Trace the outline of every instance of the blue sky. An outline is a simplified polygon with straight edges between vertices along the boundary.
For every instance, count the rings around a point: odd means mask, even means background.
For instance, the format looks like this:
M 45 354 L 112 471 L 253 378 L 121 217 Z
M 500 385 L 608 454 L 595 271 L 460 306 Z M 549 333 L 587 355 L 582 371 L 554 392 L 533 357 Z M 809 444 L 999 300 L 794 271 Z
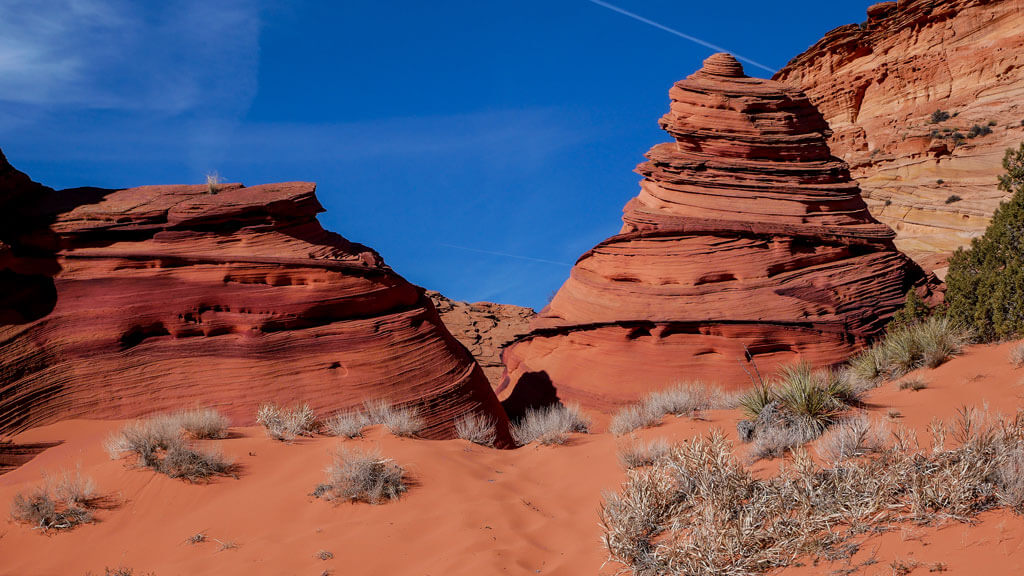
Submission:
M 0 146 L 14 166 L 55 189 L 76 186 L 124 187 L 160 183 L 200 183 L 211 170 L 232 182 L 315 181 L 327 213 L 319 217 L 325 227 L 378 250 L 389 264 L 412 282 L 463 300 L 486 300 L 540 307 L 563 282 L 577 256 L 619 229 L 622 204 L 637 193 L 638 176 L 631 171 L 651 145 L 668 139 L 656 122 L 667 109 L 670 84 L 694 71 L 713 50 L 589 0 L 447 1 L 349 0 L 275 3 L 252 0 L 137 2 L 118 0 L 4 0 L 0 5 Z M 835 26 L 862 21 L 872 0 L 684 2 L 663 0 L 612 0 L 612 5 L 709 44 L 721 46 L 770 68 L 779 68 Z M 770 73 L 747 64 L 748 74 L 768 77 Z

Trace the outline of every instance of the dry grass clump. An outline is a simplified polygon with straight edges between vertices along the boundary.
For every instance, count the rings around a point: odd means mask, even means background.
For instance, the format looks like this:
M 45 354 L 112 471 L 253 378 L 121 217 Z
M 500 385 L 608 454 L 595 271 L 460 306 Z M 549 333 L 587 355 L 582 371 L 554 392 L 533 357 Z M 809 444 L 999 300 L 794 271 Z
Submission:
M 424 429 L 426 424 L 423 418 L 419 416 L 419 410 L 414 407 L 396 407 L 384 399 L 364 402 L 364 408 L 372 424 L 383 424 L 392 434 L 402 437 L 415 437 Z
M 493 446 L 496 439 L 496 422 L 494 418 L 488 415 L 473 413 L 468 413 L 457 420 L 455 426 L 458 437 L 467 440 L 476 444 L 489 447 Z
M 196 408 L 179 412 L 174 415 L 178 420 L 180 427 L 192 437 L 196 439 L 221 439 L 227 436 L 230 420 L 216 409 L 210 408 Z
M 1024 342 L 1020 342 L 1011 348 L 1009 358 L 1011 364 L 1016 368 L 1024 367 Z
M 818 435 L 811 429 L 786 423 L 776 423 L 760 429 L 754 438 L 748 456 L 750 461 L 754 462 L 764 459 L 782 458 L 787 453 L 815 439 Z
M 92 510 L 98 501 L 94 483 L 91 478 L 82 476 L 80 468 L 76 468 L 75 472 L 65 471 L 55 479 L 45 476 L 43 484 L 22 492 L 18 492 L 13 498 L 10 509 L 12 518 L 17 522 L 23 523 L 44 531 L 70 529 L 78 525 L 91 522 L 93 518 Z
M 734 575 L 755 574 L 794 564 L 801 556 L 838 558 L 850 552 L 846 540 L 873 527 L 906 521 L 925 523 L 943 519 L 966 521 L 981 511 L 1011 504 L 1020 493 L 1019 468 L 1024 448 L 1024 412 L 1014 419 L 990 424 L 966 408 L 951 428 L 959 446 L 922 451 L 912 433 L 898 429 L 890 446 L 877 446 L 875 454 L 835 461 L 828 467 L 819 467 L 803 448 L 794 450 L 792 464 L 783 464 L 777 477 L 762 480 L 753 477 L 734 455 L 731 443 L 719 432 L 673 447 L 648 468 L 628 471 L 621 493 L 605 495 L 601 508 L 602 537 L 611 557 L 637 574 Z
M 900 390 L 904 390 L 919 391 L 927 388 L 927 381 L 920 377 L 908 378 L 900 382 L 898 386 Z
M 105 441 L 105 446 L 112 459 L 121 457 L 126 453 L 137 454 L 139 466 L 147 467 L 174 478 L 183 478 L 192 482 L 204 480 L 217 475 L 230 475 L 234 467 L 233 462 L 216 449 L 204 449 L 193 446 L 184 439 L 180 422 L 175 415 L 159 415 L 146 419 L 138 420 L 125 425 Z
M 620 464 L 627 469 L 632 469 L 652 465 L 658 460 L 663 457 L 669 452 L 670 446 L 667 440 L 663 438 L 658 438 L 647 442 L 639 441 L 634 438 L 628 444 L 624 444 L 620 446 L 617 452 L 617 456 Z
M 350 451 L 343 449 L 336 453 L 333 464 L 327 468 L 328 482 L 317 487 L 313 494 L 330 500 L 337 499 L 378 504 L 398 498 L 408 490 L 406 471 L 390 459 L 384 458 L 377 452 Z
M 898 378 L 921 367 L 935 368 L 950 358 L 961 353 L 964 346 L 969 343 L 971 338 L 968 329 L 958 322 L 945 317 L 933 316 L 914 324 L 899 327 L 889 332 L 883 340 L 872 348 L 861 353 L 850 361 L 850 369 L 858 378 L 870 383 L 876 383 L 882 380 Z
M 524 446 L 532 442 L 537 441 L 544 445 L 563 444 L 567 442 L 570 433 L 588 433 L 590 426 L 590 418 L 584 414 L 580 406 L 574 403 L 566 404 L 555 404 L 540 408 L 527 410 L 523 418 L 513 424 L 511 430 L 513 438 L 518 446 Z
M 357 410 L 349 410 L 336 413 L 333 417 L 324 422 L 324 426 L 328 433 L 333 436 L 349 438 L 353 438 L 361 436 L 364 428 L 370 425 L 370 419 L 364 412 Z
M 865 413 L 860 413 L 843 420 L 837 425 L 828 430 L 817 443 L 816 447 L 818 455 L 826 462 L 837 462 L 878 452 L 884 448 L 889 434 L 888 426 L 881 422 L 872 422 Z
M 610 431 L 617 436 L 621 436 L 640 428 L 650 427 L 659 425 L 663 417 L 670 414 L 676 416 L 694 415 L 709 409 L 732 406 L 735 400 L 718 390 L 699 383 L 684 383 L 662 390 L 650 393 L 638 404 L 624 407 L 614 416 L 610 425 Z
M 317 424 L 314 412 L 308 404 L 297 405 L 289 409 L 270 403 L 259 405 L 257 412 L 257 422 L 265 427 L 268 436 L 274 439 L 282 441 L 291 441 L 300 436 L 312 436 L 316 430 Z

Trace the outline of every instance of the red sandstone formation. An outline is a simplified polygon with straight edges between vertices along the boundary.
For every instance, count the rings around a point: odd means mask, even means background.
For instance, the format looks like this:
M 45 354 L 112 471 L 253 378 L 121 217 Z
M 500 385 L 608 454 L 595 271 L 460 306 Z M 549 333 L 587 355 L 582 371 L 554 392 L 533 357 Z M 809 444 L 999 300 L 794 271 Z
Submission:
M 240 424 L 250 423 L 260 402 L 308 402 L 321 416 L 377 397 L 418 406 L 428 422 L 427 438 L 453 437 L 454 418 L 473 410 L 496 417 L 501 437 L 507 439 L 507 420 L 481 369 L 444 327 L 426 294 L 393 272 L 374 251 L 321 228 L 315 215 L 323 210 L 315 196 L 315 184 L 299 182 L 248 187 L 227 183 L 212 195 L 205 186 L 149 186 L 118 191 L 91 189 L 55 191 L 32 182 L 0 159 L 0 338 L 0 432 L 10 432 L 69 418 L 122 418 L 199 404 L 218 407 Z
M 501 357 L 501 350 L 508 344 L 529 331 L 529 320 L 536 313 L 531 308 L 487 302 L 471 303 L 451 300 L 438 292 L 427 290 L 427 294 L 437 309 L 445 326 L 470 352 L 480 365 L 494 389 L 500 385 L 504 369 Z
M 930 287 L 922 271 L 892 245 L 893 232 L 870 215 L 844 162 L 831 156 L 825 138 L 827 124 L 802 92 L 785 84 L 745 76 L 739 63 L 726 53 L 708 57 L 702 69 L 671 88 L 671 110 L 660 122 L 675 141 L 654 146 L 637 170 L 642 176 L 641 193 L 624 207 L 623 229 L 582 256 L 553 300 L 533 321 L 531 333 L 505 350 L 508 379 L 500 391 L 512 411 L 555 388 L 558 395 L 603 409 L 635 399 L 645 392 L 683 380 L 704 379 L 732 389 L 750 385 L 742 364 L 747 349 L 763 373 L 799 357 L 818 366 L 840 363 L 878 334 L 901 304 L 908 289 L 916 286 L 926 296 Z
M 984 231 L 997 204 L 1006 198 L 996 187 L 1003 151 L 1024 141 L 1024 0 L 904 0 L 871 6 L 866 23 L 836 28 L 777 74 L 776 79 L 802 88 L 824 116 L 834 133 L 829 141 L 832 152 L 849 162 L 873 214 L 897 230 L 896 244 L 927 266 L 929 256 L 951 251 Z M 932 123 L 933 112 L 946 112 L 950 118 Z M 968 137 L 975 125 L 992 132 Z

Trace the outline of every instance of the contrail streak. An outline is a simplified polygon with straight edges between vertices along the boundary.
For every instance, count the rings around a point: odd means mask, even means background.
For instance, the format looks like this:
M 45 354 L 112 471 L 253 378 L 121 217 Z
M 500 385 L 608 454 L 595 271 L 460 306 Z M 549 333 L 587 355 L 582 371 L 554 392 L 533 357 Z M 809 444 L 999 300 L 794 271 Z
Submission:
M 461 246 L 443 243 L 439 243 L 438 246 L 453 248 L 465 251 L 473 252 L 490 255 L 516 259 L 556 265 L 570 267 L 574 265 L 568 263 L 517 255 L 494 251 L 480 249 Z
M 708 48 L 717 52 L 729 52 L 739 60 L 765 70 L 774 74 L 776 70 L 748 58 L 739 55 L 734 52 L 671 28 L 608 3 L 601 0 L 588 0 L 589 2 L 621 14 L 685 39 L 704 47 Z

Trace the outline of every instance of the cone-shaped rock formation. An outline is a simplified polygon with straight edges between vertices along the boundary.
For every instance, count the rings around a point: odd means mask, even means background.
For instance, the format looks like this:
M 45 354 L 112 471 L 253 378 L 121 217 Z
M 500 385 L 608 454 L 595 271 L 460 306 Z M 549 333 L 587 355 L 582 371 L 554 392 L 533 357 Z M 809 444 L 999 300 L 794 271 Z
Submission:
M 56 191 L 34 183 L 0 157 L 0 433 L 70 418 L 123 418 L 200 404 L 218 407 L 240 424 L 252 423 L 257 404 L 307 402 L 322 416 L 378 398 L 419 408 L 427 423 L 426 437 L 452 437 L 455 418 L 473 410 L 496 419 L 500 440 L 508 441 L 507 419 L 478 364 L 444 327 L 428 297 L 387 267 L 376 252 L 322 229 L 315 216 L 322 211 L 312 183 L 288 183 L 246 187 L 236 184 L 220 185 L 214 195 L 204 186 L 151 186 L 122 190 L 81 189 Z
M 603 408 L 634 400 L 644 392 L 684 380 L 704 379 L 732 389 L 749 384 L 743 361 L 748 350 L 762 371 L 801 358 L 820 366 L 841 362 L 881 331 L 912 286 L 928 293 L 929 281 L 921 270 L 893 247 L 893 231 L 871 217 L 844 162 L 831 156 L 826 142 L 827 124 L 801 91 L 780 83 L 745 76 L 740 64 L 729 54 L 716 54 L 706 60 L 702 69 L 671 88 L 671 110 L 659 122 L 675 141 L 654 146 L 637 170 L 643 177 L 640 194 L 625 205 L 622 231 L 582 256 L 553 300 L 532 322 L 531 333 L 505 350 L 507 377 L 500 392 L 516 404 L 546 395 L 553 384 L 559 395 Z

